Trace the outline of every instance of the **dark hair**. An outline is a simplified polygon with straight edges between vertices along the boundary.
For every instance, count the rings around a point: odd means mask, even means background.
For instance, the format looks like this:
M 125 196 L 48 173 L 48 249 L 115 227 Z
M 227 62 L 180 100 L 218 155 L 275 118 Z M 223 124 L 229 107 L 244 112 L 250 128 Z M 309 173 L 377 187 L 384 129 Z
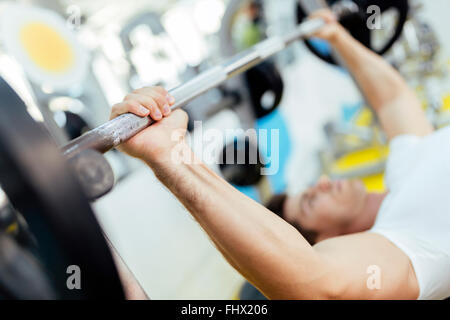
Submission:
M 280 194 L 272 197 L 267 203 L 266 208 L 274 213 L 278 216 L 283 219 L 297 229 L 301 234 L 311 245 L 315 245 L 318 234 L 315 231 L 307 230 L 302 227 L 297 223 L 292 223 L 288 221 L 284 218 L 284 205 L 287 198 L 287 194 Z

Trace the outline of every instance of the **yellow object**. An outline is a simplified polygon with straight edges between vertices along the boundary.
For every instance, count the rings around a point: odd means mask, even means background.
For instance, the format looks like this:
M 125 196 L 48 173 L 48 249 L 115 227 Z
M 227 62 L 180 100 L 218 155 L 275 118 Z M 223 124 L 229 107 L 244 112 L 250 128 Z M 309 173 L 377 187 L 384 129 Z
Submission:
M 14 223 L 9 226 L 8 227 L 6 231 L 6 233 L 11 234 L 15 233 L 18 229 L 18 224 L 16 223 Z
M 386 146 L 378 146 L 356 151 L 348 154 L 344 156 L 337 160 L 333 166 L 333 171 L 347 171 L 359 167 L 368 165 L 382 161 L 386 160 L 389 153 L 389 148 Z
M 361 179 L 365 186 L 368 192 L 375 193 L 381 193 L 386 191 L 384 183 L 384 174 L 376 174 L 378 175 L 373 175 L 365 177 L 362 177 Z
M 361 139 L 358 135 L 354 134 L 347 134 L 343 139 L 344 142 L 345 140 L 345 144 L 349 146 L 357 146 L 361 144 Z
M 62 73 L 71 68 L 74 63 L 74 54 L 71 46 L 57 30 L 46 24 L 39 22 L 32 22 L 25 25 L 20 31 L 20 41 L 29 57 L 34 63 L 42 69 L 49 72 Z
M 387 160 L 389 149 L 387 146 L 375 146 L 350 153 L 340 158 L 333 164 L 332 171 L 334 173 L 341 174 L 364 167 L 368 167 Z M 380 173 L 361 177 L 360 177 L 368 192 L 385 192 L 384 179 L 384 173 Z
M 428 105 L 429 105 L 428 101 L 427 101 L 423 99 L 421 102 L 421 106 L 424 112 L 425 111 L 428 109 Z
M 355 125 L 364 127 L 368 127 L 372 124 L 373 120 L 373 115 L 371 111 L 367 108 L 365 108 L 360 111 L 355 120 Z
M 450 111 L 450 94 L 447 95 L 443 98 L 443 102 L 442 111 Z

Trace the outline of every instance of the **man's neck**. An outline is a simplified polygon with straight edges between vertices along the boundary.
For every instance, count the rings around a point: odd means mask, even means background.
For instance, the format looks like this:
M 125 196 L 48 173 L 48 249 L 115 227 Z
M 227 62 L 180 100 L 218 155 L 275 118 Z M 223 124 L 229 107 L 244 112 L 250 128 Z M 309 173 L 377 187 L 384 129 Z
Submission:
M 369 193 L 366 198 L 362 207 L 356 216 L 356 217 L 350 224 L 343 228 L 342 234 L 349 234 L 361 232 L 366 231 L 371 228 L 374 224 L 379 210 L 383 201 L 388 193 L 378 194 L 380 193 Z
M 369 193 L 364 200 L 363 204 L 356 215 L 355 214 L 356 218 L 346 225 L 341 228 L 340 230 L 336 229 L 332 231 L 320 233 L 317 238 L 317 242 L 319 242 L 331 238 L 339 236 L 357 233 L 366 231 L 370 229 L 374 224 L 380 207 L 387 193 L 381 194 L 373 193 Z

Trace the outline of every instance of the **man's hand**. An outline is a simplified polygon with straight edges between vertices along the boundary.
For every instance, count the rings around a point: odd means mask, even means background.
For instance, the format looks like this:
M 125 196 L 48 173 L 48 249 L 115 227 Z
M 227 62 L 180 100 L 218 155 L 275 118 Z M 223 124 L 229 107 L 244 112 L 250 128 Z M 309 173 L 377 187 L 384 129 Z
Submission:
M 124 101 L 112 107 L 111 119 L 125 113 L 132 113 L 142 117 L 149 116 L 157 122 L 144 130 L 118 148 L 131 156 L 141 159 L 151 165 L 163 161 L 170 161 L 171 152 L 176 145 L 180 143 L 180 140 L 184 140 L 184 136 L 186 131 L 188 118 L 186 113 L 181 110 L 177 110 L 171 113 L 170 107 L 175 103 L 175 99 L 164 89 L 160 87 L 147 87 L 135 91 L 125 97 Z
M 313 36 L 327 41 L 333 43 L 338 37 L 340 33 L 346 32 L 345 28 L 339 23 L 338 19 L 334 13 L 328 9 L 320 9 L 310 15 L 309 19 L 321 19 L 325 21 L 326 25 L 313 35 Z

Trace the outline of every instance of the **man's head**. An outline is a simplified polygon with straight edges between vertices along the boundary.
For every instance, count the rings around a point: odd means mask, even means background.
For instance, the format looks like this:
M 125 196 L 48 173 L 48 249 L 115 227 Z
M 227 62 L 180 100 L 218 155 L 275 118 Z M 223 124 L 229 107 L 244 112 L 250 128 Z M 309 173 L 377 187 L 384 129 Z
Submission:
M 362 182 L 358 180 L 346 180 L 332 181 L 326 177 L 322 177 L 315 186 L 296 196 L 290 197 L 286 197 L 281 205 L 278 197 L 278 208 L 274 208 L 274 203 L 269 204 L 269 209 L 275 209 L 280 212 L 275 212 L 288 222 L 297 227 L 302 234 L 313 233 L 318 237 L 323 236 L 336 236 L 359 217 L 363 210 L 367 196 L 367 192 Z

